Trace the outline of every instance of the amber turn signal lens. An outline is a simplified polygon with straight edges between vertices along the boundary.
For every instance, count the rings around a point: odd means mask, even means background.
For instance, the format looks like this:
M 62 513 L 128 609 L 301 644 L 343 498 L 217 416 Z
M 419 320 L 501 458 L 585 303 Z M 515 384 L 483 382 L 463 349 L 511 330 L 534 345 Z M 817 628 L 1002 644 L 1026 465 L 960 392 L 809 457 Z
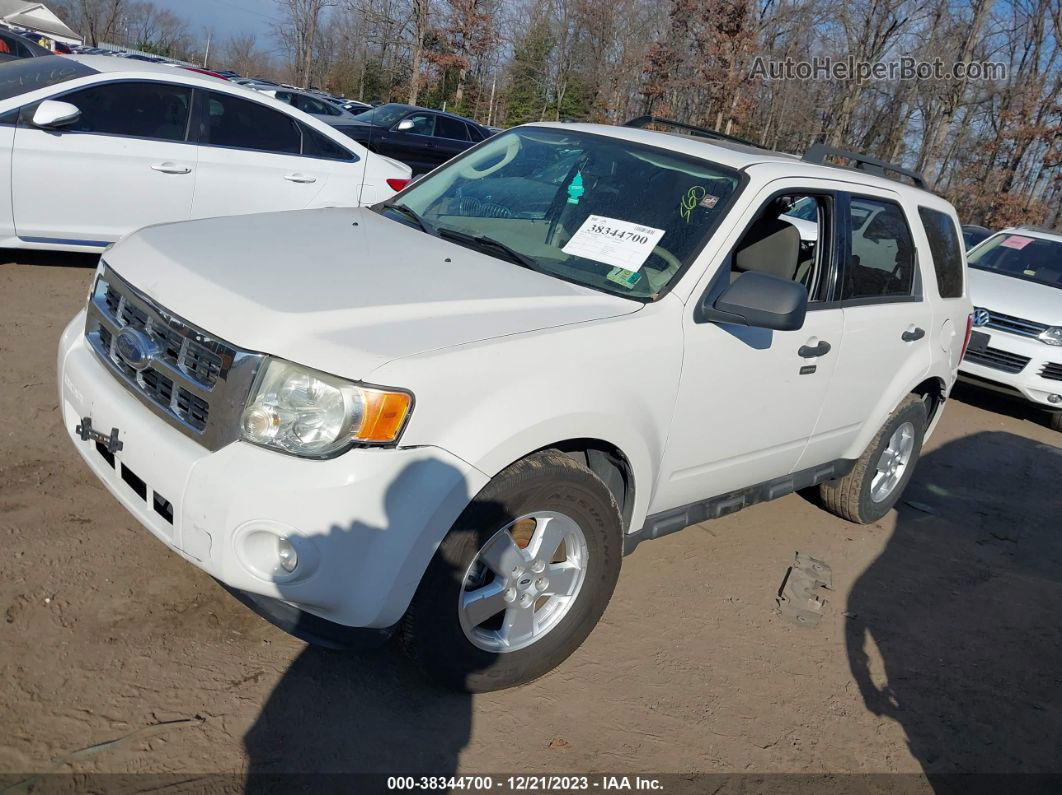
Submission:
M 355 439 L 364 442 L 392 442 L 397 438 L 409 413 L 411 400 L 409 394 L 401 393 L 385 392 L 364 388 L 365 405 L 363 421 L 355 434 Z

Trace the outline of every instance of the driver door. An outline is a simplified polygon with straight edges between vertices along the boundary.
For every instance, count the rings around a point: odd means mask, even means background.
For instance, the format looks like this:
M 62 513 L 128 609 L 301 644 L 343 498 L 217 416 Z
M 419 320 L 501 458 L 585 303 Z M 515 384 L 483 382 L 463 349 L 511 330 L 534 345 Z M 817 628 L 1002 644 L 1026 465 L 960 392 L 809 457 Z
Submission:
M 158 81 L 126 81 L 98 84 L 51 98 L 76 105 L 82 113 L 76 122 L 54 129 L 39 129 L 30 123 L 35 105 L 24 108 L 12 150 L 12 205 L 17 236 L 29 242 L 102 247 L 127 233 L 150 224 L 188 219 L 196 181 L 197 146 L 186 141 L 192 93 L 190 87 Z
M 660 478 L 650 510 L 654 513 L 695 503 L 789 474 L 796 467 L 814 429 L 842 347 L 843 314 L 836 302 L 830 300 L 838 265 L 839 231 L 836 221 L 837 201 L 832 184 L 816 180 L 781 180 L 771 183 L 750 205 L 724 243 L 718 264 L 710 268 L 695 289 L 683 315 L 684 343 L 683 366 L 671 432 L 663 457 Z M 706 294 L 713 295 L 737 277 L 739 253 L 764 250 L 763 256 L 740 255 L 742 266 L 798 280 L 810 287 L 808 310 L 802 329 L 779 331 L 715 322 L 698 322 L 694 308 Z M 793 235 L 785 226 L 800 233 L 800 252 L 797 263 L 777 263 L 768 246 L 753 247 L 763 231 Z M 810 196 L 818 211 L 812 230 L 793 222 L 780 211 Z

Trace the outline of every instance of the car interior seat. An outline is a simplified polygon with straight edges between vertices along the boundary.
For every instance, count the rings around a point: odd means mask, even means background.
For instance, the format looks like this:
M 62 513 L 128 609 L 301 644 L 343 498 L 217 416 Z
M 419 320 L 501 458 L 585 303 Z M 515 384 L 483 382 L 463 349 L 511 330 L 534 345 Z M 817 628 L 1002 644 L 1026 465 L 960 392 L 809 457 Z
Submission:
M 800 234 L 795 226 L 777 217 L 764 217 L 755 222 L 744 235 L 733 255 L 733 266 L 732 281 L 741 273 L 752 271 L 771 274 L 790 280 L 795 279 L 799 262 L 800 250 Z

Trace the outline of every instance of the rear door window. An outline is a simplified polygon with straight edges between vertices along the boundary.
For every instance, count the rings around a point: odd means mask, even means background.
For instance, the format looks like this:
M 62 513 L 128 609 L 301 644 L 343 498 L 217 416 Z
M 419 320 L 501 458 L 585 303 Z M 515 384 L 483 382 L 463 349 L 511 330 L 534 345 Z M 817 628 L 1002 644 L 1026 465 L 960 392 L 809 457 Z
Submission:
M 438 116 L 436 121 L 434 135 L 436 137 L 462 141 L 468 141 L 468 132 L 465 124 L 458 120 L 442 116 Z
M 914 295 L 915 249 L 910 229 L 900 206 L 891 201 L 866 197 L 852 196 L 847 220 L 850 248 L 844 271 L 842 300 L 861 300 L 870 299 L 893 300 Z
M 943 212 L 920 206 L 918 211 L 928 239 L 938 286 L 939 295 L 943 298 L 954 298 L 961 297 L 963 293 L 963 272 L 964 268 L 961 243 L 953 219 Z
M 354 154 L 322 134 L 305 125 L 300 125 L 303 139 L 302 155 L 332 160 L 353 161 L 358 159 Z
M 300 155 L 302 146 L 301 134 L 296 121 L 285 114 L 256 102 L 216 92 L 208 92 L 203 113 L 200 143 L 206 145 L 239 148 L 271 153 Z

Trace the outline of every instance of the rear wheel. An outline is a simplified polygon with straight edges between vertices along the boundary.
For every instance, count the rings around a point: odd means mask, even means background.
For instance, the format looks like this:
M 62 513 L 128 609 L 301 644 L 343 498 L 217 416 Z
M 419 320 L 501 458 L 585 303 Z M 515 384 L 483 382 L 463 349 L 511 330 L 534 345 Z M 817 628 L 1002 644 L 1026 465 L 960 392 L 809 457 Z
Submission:
M 883 517 L 896 503 L 910 479 L 920 454 L 927 422 L 926 405 L 918 395 L 908 395 L 895 410 L 848 474 L 820 486 L 820 496 L 827 510 L 850 521 L 863 524 L 874 522 Z
M 495 477 L 463 512 L 440 546 L 422 580 L 402 626 L 403 645 L 428 677 L 443 685 L 475 693 L 527 683 L 554 668 L 580 645 L 600 618 L 614 590 L 622 555 L 622 531 L 619 509 L 611 492 L 595 474 L 563 453 L 545 450 L 514 464 Z

